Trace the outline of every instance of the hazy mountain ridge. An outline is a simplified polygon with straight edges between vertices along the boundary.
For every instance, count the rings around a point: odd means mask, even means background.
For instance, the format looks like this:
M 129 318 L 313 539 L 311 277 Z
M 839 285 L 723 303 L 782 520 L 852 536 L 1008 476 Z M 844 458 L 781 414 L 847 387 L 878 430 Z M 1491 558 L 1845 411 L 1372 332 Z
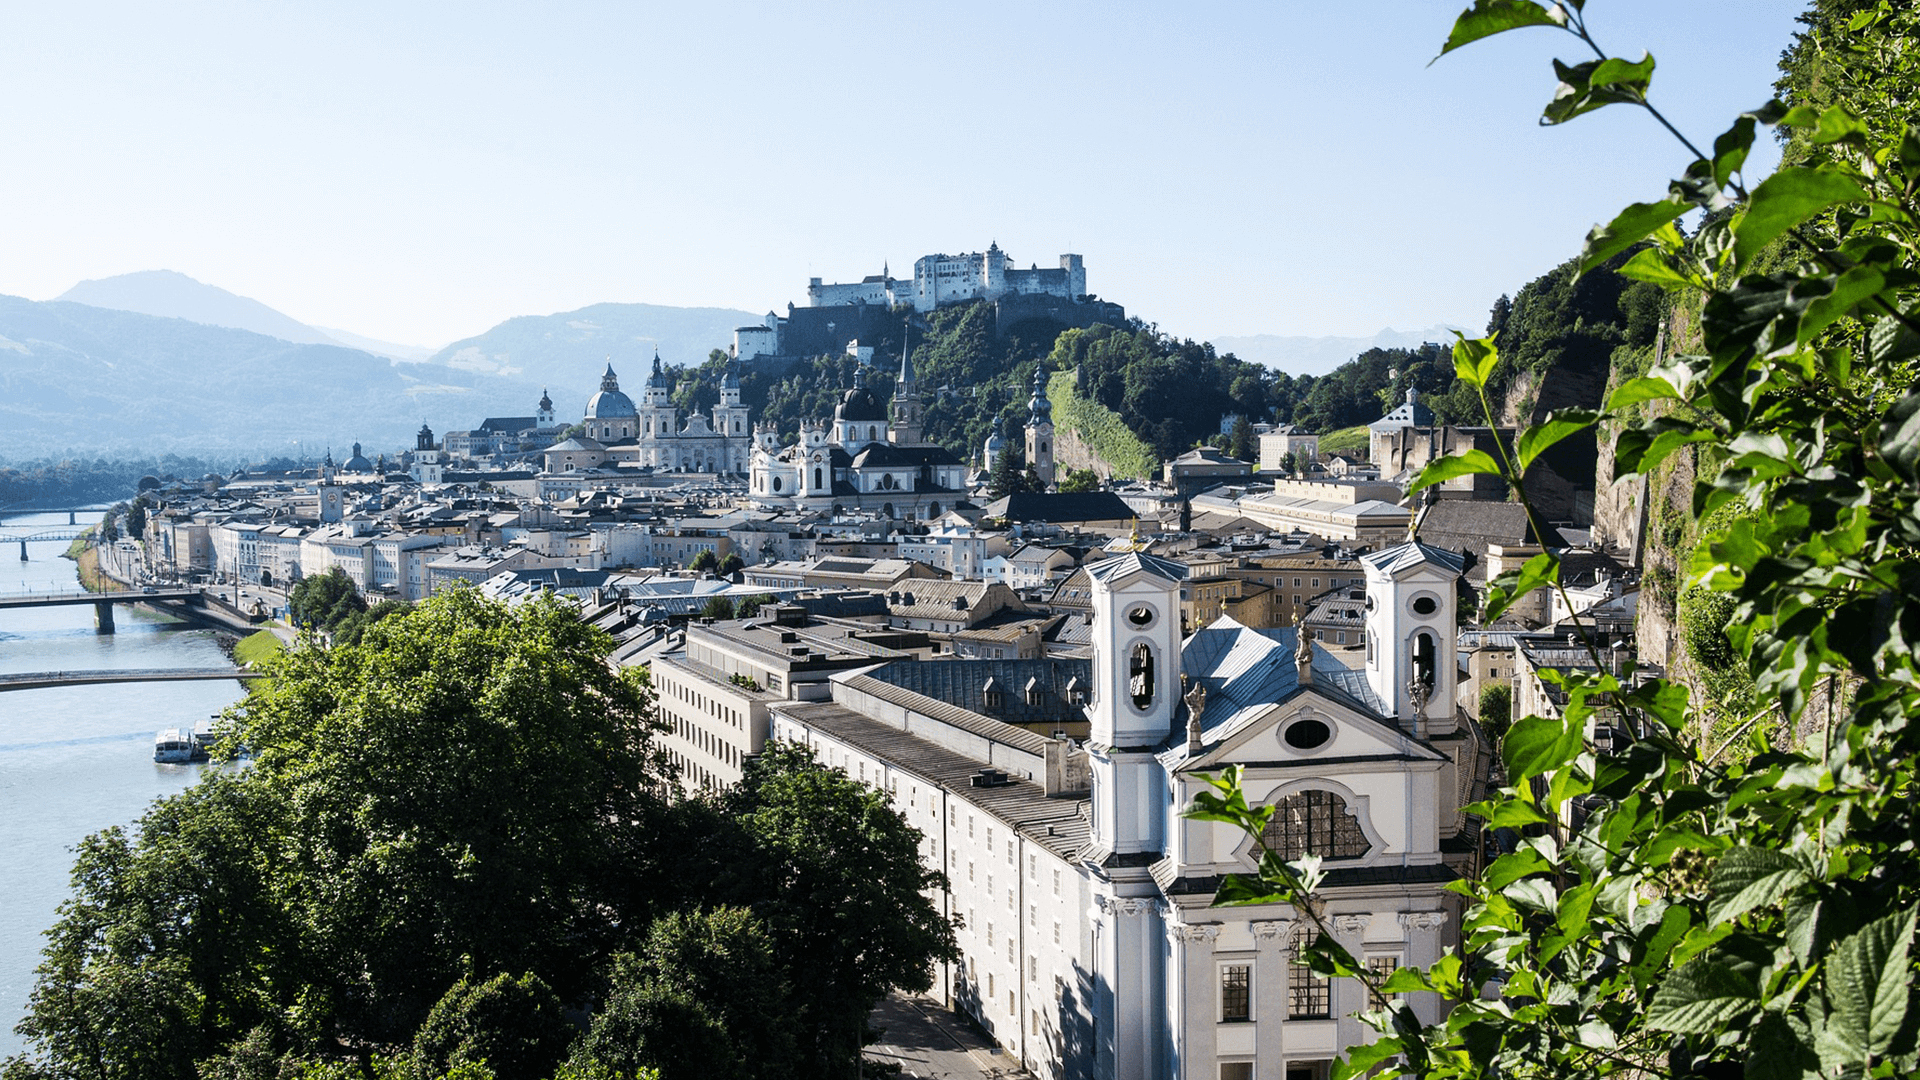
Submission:
M 455 342 L 434 354 L 430 362 L 469 372 L 510 375 L 554 387 L 596 388 L 604 366 L 611 361 L 627 389 L 634 389 L 651 366 L 655 348 L 668 364 L 698 366 L 714 348 L 729 348 L 735 328 L 760 322 L 764 318 L 739 309 L 674 307 L 637 303 L 602 303 L 552 315 L 513 317 L 478 335 Z M 572 407 L 556 391 L 555 400 L 562 417 L 584 407 L 585 397 Z
M 186 320 L 207 325 L 245 330 L 299 344 L 342 345 L 338 340 L 263 303 L 202 282 L 173 270 L 150 270 L 79 282 L 54 300 L 110 309 Z
M 1451 343 L 1455 328 L 1441 323 L 1421 330 L 1399 331 L 1388 328 L 1370 337 L 1259 335 L 1212 337 L 1211 342 L 1219 353 L 1232 353 L 1240 358 L 1295 375 L 1324 375 L 1371 348 L 1415 348 L 1427 342 Z
M 541 387 L 510 379 L 415 366 L 396 367 L 389 359 L 335 345 L 290 342 L 247 331 L 75 303 L 0 296 L 0 457 L 31 458 L 59 451 L 86 454 L 193 452 L 313 456 L 360 440 L 371 454 L 409 447 L 423 419 L 437 431 L 474 426 L 488 415 L 529 415 Z

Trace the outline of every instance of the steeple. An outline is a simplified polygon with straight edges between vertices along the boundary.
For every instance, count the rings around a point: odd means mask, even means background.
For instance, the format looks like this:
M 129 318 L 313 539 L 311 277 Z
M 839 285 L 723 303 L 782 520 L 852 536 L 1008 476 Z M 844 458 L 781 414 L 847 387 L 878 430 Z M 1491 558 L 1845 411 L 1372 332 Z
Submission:
M 609 355 L 601 381 L 601 390 L 607 392 L 618 392 L 619 388 L 617 375 L 611 365 Z M 655 372 L 658 373 L 658 359 L 656 354 Z

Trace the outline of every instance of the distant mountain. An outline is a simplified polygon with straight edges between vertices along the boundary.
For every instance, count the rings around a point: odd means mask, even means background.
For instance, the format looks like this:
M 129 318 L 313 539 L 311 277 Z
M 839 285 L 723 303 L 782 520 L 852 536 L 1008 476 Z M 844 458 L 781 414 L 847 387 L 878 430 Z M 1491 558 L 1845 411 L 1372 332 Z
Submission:
M 728 348 L 736 327 L 760 323 L 765 317 L 734 309 L 673 307 L 633 303 L 603 303 L 564 313 L 512 318 L 477 336 L 458 341 L 435 353 L 430 362 L 466 372 L 505 375 L 552 387 L 562 416 L 585 404 L 583 395 L 575 406 L 561 398 L 561 393 L 590 394 L 596 387 L 605 364 L 611 361 L 627 389 L 634 388 L 649 369 L 656 347 L 665 363 L 697 367 L 714 348 Z
M 1426 342 L 1451 343 L 1453 326 L 1437 325 L 1421 330 L 1402 332 L 1386 328 L 1372 337 L 1320 337 L 1286 336 L 1268 334 L 1232 337 L 1214 337 L 1210 340 L 1219 353 L 1231 352 L 1240 358 L 1295 375 L 1324 375 L 1371 348 L 1414 348 Z
M 340 345 L 344 343 L 255 300 L 235 294 L 171 270 L 151 270 L 80 282 L 55 300 L 144 314 L 182 319 L 211 326 L 245 330 L 299 344 Z
M 541 386 L 494 375 L 404 364 L 338 345 L 296 343 L 235 329 L 69 302 L 39 302 L 0 295 L 0 456 L 19 461 L 52 454 L 187 453 L 316 457 L 331 446 L 339 457 L 353 440 L 363 442 L 369 455 L 409 448 L 423 419 L 437 432 L 474 427 L 487 416 L 529 415 Z
M 429 347 L 399 344 L 366 337 L 343 330 L 327 327 L 313 327 L 341 344 L 392 359 L 408 362 L 427 362 L 434 354 L 435 350 Z

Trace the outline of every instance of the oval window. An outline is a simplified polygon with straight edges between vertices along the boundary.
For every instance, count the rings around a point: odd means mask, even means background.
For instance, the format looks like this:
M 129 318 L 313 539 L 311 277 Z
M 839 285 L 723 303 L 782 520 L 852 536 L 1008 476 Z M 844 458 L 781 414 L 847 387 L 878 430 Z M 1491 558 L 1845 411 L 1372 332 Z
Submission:
M 1317 748 L 1328 742 L 1331 736 L 1331 730 L 1325 722 L 1310 717 L 1297 721 L 1284 730 L 1283 739 L 1289 746 L 1301 750 L 1309 750 Z
M 1428 616 L 1436 612 L 1438 608 L 1438 603 L 1432 596 L 1421 596 L 1414 599 L 1412 606 L 1413 610 L 1417 615 Z
M 1154 613 L 1151 608 L 1144 606 L 1136 606 L 1128 611 L 1127 618 L 1132 624 L 1138 627 L 1144 627 L 1150 624 L 1154 618 Z

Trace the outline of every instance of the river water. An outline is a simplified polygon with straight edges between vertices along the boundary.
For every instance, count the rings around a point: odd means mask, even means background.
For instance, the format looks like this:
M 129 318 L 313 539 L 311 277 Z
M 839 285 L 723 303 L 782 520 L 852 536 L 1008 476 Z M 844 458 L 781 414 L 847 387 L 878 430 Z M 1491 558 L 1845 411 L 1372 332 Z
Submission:
M 110 826 L 134 824 L 151 801 L 191 785 L 206 765 L 157 765 L 150 759 L 156 729 L 189 726 L 241 697 L 237 682 L 116 683 L 0 693 L 0 1060 L 26 1048 L 13 1029 L 24 1013 L 46 931 L 68 893 L 73 846 L 85 836 Z M 0 610 L 0 673 L 121 668 L 212 667 L 228 662 L 213 633 L 169 628 L 177 625 L 135 607 L 115 608 L 116 634 L 97 635 L 92 605 Z M 19 562 L 20 544 L 0 542 L 0 594 L 79 589 L 75 563 L 62 558 L 66 541 L 27 544 L 28 561 Z M 45 529 L 69 530 L 64 513 L 11 515 L 0 521 L 0 537 Z M 99 511 L 79 515 L 82 526 L 98 519 Z

